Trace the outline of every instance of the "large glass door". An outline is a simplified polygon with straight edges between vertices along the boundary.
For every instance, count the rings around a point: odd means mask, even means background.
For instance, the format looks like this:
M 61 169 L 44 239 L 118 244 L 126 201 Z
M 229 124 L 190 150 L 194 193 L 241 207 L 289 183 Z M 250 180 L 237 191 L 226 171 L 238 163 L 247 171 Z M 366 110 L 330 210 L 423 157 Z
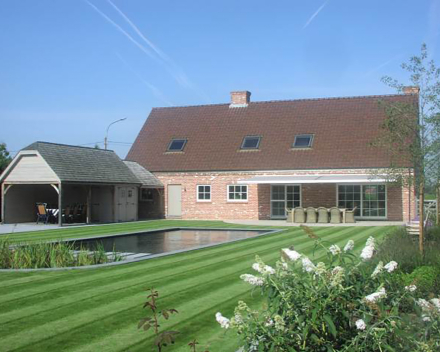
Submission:
M 356 206 L 355 216 L 361 218 L 387 218 L 386 186 L 384 185 L 338 185 L 338 206 L 341 208 L 352 209 Z
M 301 204 L 300 185 L 271 185 L 271 218 L 277 218 L 282 219 L 286 218 L 286 208 L 292 208 L 299 207 Z

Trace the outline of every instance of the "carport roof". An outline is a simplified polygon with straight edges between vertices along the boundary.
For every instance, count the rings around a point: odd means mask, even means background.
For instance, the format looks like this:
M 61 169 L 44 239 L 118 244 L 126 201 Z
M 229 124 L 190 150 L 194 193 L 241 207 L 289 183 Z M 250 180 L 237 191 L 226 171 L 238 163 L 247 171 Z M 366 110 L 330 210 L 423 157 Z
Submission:
M 111 183 L 140 184 L 139 179 L 134 175 L 123 161 L 118 157 L 114 151 L 94 148 L 42 142 L 35 142 L 21 150 L 30 151 L 34 150 L 38 152 L 57 175 L 62 182 L 91 183 Z

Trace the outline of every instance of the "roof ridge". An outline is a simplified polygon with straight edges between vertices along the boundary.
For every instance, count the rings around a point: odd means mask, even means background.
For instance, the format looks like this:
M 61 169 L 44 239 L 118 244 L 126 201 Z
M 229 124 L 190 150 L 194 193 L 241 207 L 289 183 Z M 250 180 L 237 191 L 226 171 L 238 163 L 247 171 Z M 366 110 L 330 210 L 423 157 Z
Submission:
M 251 101 L 248 105 L 256 104 L 260 104 L 282 102 L 312 101 L 331 100 L 359 99 L 373 98 L 388 97 L 397 97 L 414 96 L 418 95 L 414 93 L 408 94 L 400 94 L 397 93 L 393 94 L 369 95 L 352 96 L 330 97 L 309 98 L 289 99 L 274 100 L 258 101 Z M 190 107 L 199 107 L 222 106 L 229 106 L 231 103 L 217 103 L 215 104 L 188 105 L 173 106 L 165 107 L 153 107 L 152 110 L 165 109 L 187 108 Z
M 91 147 L 84 146 L 78 145 L 71 145 L 67 144 L 50 142 L 42 141 L 37 141 L 32 143 L 28 146 L 28 147 L 38 143 L 43 144 L 47 144 L 60 146 L 71 147 L 79 148 L 90 149 L 99 151 L 110 152 L 114 152 L 114 150 L 107 149 L 103 149 Z M 25 148 L 27 148 L 26 146 Z

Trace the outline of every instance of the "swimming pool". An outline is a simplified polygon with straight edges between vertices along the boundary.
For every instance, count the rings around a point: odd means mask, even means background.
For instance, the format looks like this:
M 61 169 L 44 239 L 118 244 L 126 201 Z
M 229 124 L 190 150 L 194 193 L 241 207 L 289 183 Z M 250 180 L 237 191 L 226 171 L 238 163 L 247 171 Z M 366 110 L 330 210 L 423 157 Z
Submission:
M 270 230 L 222 229 L 207 229 L 185 228 L 172 228 L 168 229 L 129 234 L 68 241 L 69 243 L 73 243 L 76 248 L 82 247 L 91 250 L 95 250 L 98 244 L 102 244 L 105 250 L 109 253 L 113 251 L 133 256 L 137 258 L 166 253 L 173 253 L 216 245 L 218 244 L 236 241 L 254 237 L 274 232 Z

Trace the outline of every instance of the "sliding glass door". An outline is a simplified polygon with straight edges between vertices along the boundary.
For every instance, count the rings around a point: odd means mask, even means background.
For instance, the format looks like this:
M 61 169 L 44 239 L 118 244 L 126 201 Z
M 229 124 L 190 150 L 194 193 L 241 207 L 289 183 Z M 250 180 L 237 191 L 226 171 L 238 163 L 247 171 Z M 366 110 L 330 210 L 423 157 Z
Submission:
M 352 209 L 356 207 L 355 216 L 362 218 L 381 218 L 385 219 L 387 216 L 387 204 L 386 185 L 338 185 L 338 206 L 341 208 Z
M 286 208 L 290 208 L 299 207 L 301 204 L 301 192 L 300 185 L 271 185 L 271 218 L 277 219 L 282 219 L 286 218 Z

